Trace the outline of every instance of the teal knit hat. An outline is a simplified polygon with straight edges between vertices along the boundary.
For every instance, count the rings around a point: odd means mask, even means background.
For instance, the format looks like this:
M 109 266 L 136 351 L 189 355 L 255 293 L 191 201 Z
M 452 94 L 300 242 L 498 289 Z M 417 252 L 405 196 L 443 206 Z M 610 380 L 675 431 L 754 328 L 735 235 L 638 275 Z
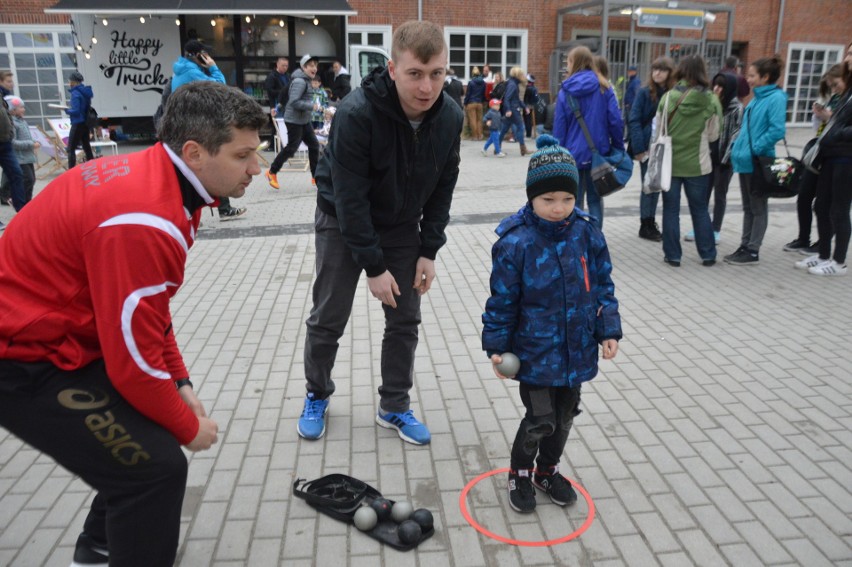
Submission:
M 530 158 L 526 183 L 526 190 L 529 201 L 541 194 L 556 191 L 564 191 L 576 196 L 579 180 L 579 175 L 575 160 L 569 151 L 559 145 L 558 139 L 546 134 L 538 136 L 536 145 L 538 149 Z

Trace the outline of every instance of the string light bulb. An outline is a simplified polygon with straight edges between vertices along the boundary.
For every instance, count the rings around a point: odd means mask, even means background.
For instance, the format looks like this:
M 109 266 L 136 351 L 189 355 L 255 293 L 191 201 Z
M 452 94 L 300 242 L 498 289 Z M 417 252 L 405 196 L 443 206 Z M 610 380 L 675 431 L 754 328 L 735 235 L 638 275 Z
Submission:
M 285 26 L 285 22 L 284 22 L 283 18 L 279 20 L 279 26 L 283 28 Z
M 250 23 L 251 21 L 251 17 L 247 15 L 246 14 L 245 19 L 246 23 Z
M 92 35 L 91 42 L 93 44 L 97 44 L 98 42 L 97 38 L 93 36 Z
M 215 27 L 216 25 L 216 21 L 215 19 L 211 19 L 210 23 L 212 27 Z
M 108 21 L 105 17 L 102 21 L 103 26 L 108 26 Z
M 140 16 L 139 19 L 141 21 L 139 22 L 144 24 L 145 22 L 146 21 L 144 16 Z
M 318 18 L 315 17 L 313 20 L 313 23 L 316 27 L 319 23 L 319 22 Z
M 85 52 L 85 57 L 87 60 L 91 59 L 91 55 L 90 52 Z
M 178 26 L 182 25 L 181 24 L 180 19 L 178 18 L 175 19 L 175 24 Z
M 77 51 L 82 51 L 83 49 L 81 44 L 79 42 L 76 46 Z

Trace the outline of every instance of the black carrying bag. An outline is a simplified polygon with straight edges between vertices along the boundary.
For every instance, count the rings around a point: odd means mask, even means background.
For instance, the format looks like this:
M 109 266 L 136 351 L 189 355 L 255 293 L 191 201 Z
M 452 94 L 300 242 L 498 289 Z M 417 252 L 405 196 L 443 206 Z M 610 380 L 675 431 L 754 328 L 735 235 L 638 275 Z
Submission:
M 804 167 L 801 160 L 790 156 L 785 137 L 783 141 L 787 157 L 756 156 L 751 145 L 751 137 L 753 132 L 750 126 L 750 113 L 748 113 L 749 131 L 749 142 L 753 164 L 753 172 L 751 186 L 751 192 L 757 196 L 771 198 L 787 198 L 796 197 L 799 193 L 802 175 Z
M 331 517 L 350 524 L 354 524 L 354 517 L 357 510 L 364 505 L 370 505 L 374 499 L 383 497 L 380 492 L 366 483 L 347 475 L 339 474 L 330 474 L 315 480 L 296 479 L 293 486 L 294 495 L 306 501 L 310 506 Z M 411 544 L 402 543 L 397 534 L 398 525 L 391 519 L 377 522 L 373 529 L 363 533 L 398 550 L 406 551 L 416 547 L 435 533 L 434 527 L 423 533 L 420 540 Z M 395 501 L 389 500 L 392 506 Z
M 99 117 L 97 112 L 94 107 L 90 105 L 87 111 L 86 123 L 87 129 L 93 129 L 99 126 Z

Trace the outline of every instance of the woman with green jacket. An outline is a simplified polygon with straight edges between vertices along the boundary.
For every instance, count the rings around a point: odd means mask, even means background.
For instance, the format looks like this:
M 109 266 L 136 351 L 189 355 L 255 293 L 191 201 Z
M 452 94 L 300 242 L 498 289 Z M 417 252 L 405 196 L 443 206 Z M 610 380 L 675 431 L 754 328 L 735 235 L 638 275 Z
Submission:
M 711 266 L 716 263 L 716 249 L 708 202 L 710 187 L 709 181 L 712 170 L 709 143 L 718 139 L 722 114 L 720 103 L 710 90 L 704 60 L 698 56 L 689 56 L 680 61 L 674 75 L 677 84 L 661 98 L 656 119 L 656 130 L 659 135 L 664 120 L 668 121 L 666 129 L 672 138 L 672 176 L 670 190 L 663 193 L 663 211 L 662 244 L 665 262 L 674 267 L 680 266 L 682 251 L 680 241 L 680 218 L 681 186 L 687 199 L 693 226 L 697 251 L 704 265 Z
M 776 84 L 784 65 L 779 55 L 771 57 L 759 59 L 749 66 L 746 79 L 752 89 L 754 97 L 744 111 L 740 132 L 732 147 L 731 160 L 734 171 L 739 174 L 744 214 L 741 245 L 735 252 L 725 257 L 725 263 L 743 266 L 759 264 L 759 250 L 768 225 L 768 198 L 751 192 L 753 176 L 761 173 L 754 170 L 754 156 L 775 156 L 775 144 L 785 137 L 787 95 Z

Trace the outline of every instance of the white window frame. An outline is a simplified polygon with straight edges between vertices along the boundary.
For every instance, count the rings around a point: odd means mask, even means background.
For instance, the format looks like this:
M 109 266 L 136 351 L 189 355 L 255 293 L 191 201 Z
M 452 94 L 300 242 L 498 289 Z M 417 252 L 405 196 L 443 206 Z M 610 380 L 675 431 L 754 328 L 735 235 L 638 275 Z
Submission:
M 841 44 L 824 44 L 801 42 L 791 42 L 788 46 L 787 56 L 785 61 L 784 86 L 788 96 L 787 113 L 794 120 L 797 113 L 796 109 L 801 100 L 812 101 L 812 97 L 806 96 L 811 87 L 801 86 L 801 73 L 792 74 L 790 70 L 793 50 L 803 50 L 823 51 L 827 53 L 834 52 L 838 55 L 835 63 L 825 64 L 819 74 L 821 75 L 828 71 L 831 66 L 843 61 L 845 46 Z M 811 117 L 804 121 L 790 120 L 786 125 L 793 126 L 810 126 L 812 122 Z
M 53 24 L 29 25 L 14 25 L 6 24 L 0 26 L 0 34 L 4 35 L 6 42 L 4 46 L 0 46 L 0 52 L 9 56 L 9 69 L 15 76 L 15 84 L 14 91 L 16 96 L 20 96 L 20 88 L 17 65 L 15 59 L 15 54 L 53 55 L 55 60 L 54 69 L 59 92 L 58 99 L 42 99 L 40 94 L 38 99 L 24 99 L 27 104 L 27 121 L 32 124 L 39 124 L 44 128 L 48 128 L 47 119 L 65 116 L 61 110 L 56 109 L 49 114 L 42 114 L 41 109 L 44 102 L 58 102 L 64 104 L 67 100 L 67 92 L 65 88 L 65 72 L 63 72 L 61 60 L 62 55 L 77 53 L 73 46 L 60 46 L 58 34 L 71 34 L 72 30 L 70 25 Z M 45 47 L 15 47 L 12 42 L 12 34 L 52 34 L 52 45 Z
M 347 26 L 346 38 L 347 50 L 350 44 L 349 39 L 349 34 L 356 33 L 360 33 L 363 39 L 364 35 L 378 33 L 382 34 L 382 45 L 377 47 L 381 47 L 388 53 L 390 53 L 392 41 L 392 26 L 388 25 L 367 25 L 351 24 Z M 366 43 L 362 43 L 359 45 L 367 45 Z
M 450 63 L 456 73 L 456 76 L 466 84 L 470 78 L 469 74 L 472 67 L 470 60 L 470 35 L 503 35 L 502 60 L 502 66 L 507 67 L 506 60 L 506 36 L 520 36 L 520 60 L 518 65 L 526 71 L 528 62 L 528 37 L 529 33 L 528 29 L 514 28 L 465 27 L 458 27 L 444 26 L 445 41 L 450 45 L 450 35 L 465 35 L 465 60 L 463 69 L 457 69 L 458 63 Z

